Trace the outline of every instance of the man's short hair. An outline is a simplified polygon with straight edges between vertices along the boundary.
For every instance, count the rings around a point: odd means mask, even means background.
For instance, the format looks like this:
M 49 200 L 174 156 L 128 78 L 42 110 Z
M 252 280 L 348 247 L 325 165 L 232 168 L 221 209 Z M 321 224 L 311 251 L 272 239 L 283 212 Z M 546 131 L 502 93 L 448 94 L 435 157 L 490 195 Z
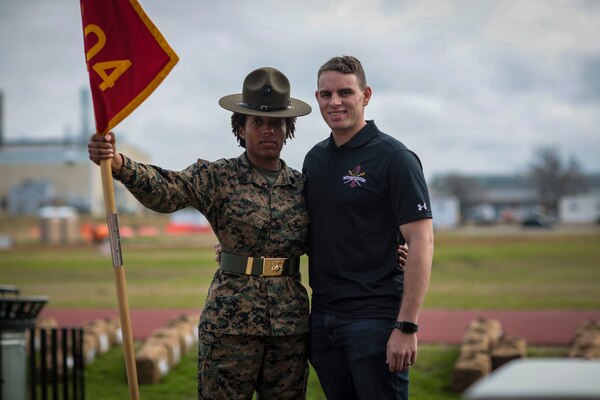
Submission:
M 320 67 L 318 74 L 318 80 L 322 73 L 328 71 L 334 71 L 346 74 L 354 74 L 357 78 L 358 84 L 362 91 L 367 87 L 366 75 L 360 61 L 356 58 L 352 56 L 343 56 L 339 57 L 333 57 Z
M 232 131 L 236 138 L 240 146 L 240 147 L 246 148 L 245 139 L 241 138 L 239 134 L 240 130 L 245 127 L 246 118 L 249 115 L 234 112 L 231 117 L 231 123 Z M 296 117 L 285 117 L 286 130 L 285 141 L 294 137 Z

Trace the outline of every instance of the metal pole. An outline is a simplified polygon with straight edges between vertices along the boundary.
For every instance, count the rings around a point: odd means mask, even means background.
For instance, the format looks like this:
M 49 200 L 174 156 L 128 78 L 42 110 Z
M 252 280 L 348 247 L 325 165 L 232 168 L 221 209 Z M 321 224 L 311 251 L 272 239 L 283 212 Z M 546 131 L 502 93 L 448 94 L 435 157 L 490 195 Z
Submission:
M 85 399 L 85 381 L 84 377 L 85 373 L 85 364 L 83 354 L 83 348 L 84 328 L 76 328 L 77 338 L 76 355 L 74 355 L 75 364 L 80 366 L 77 370 L 79 385 L 81 389 L 81 394 L 80 399 L 83 400 Z
M 47 354 L 48 350 L 47 345 L 47 331 L 45 327 L 40 330 L 40 339 L 41 343 L 40 352 L 40 366 L 41 370 L 40 374 L 41 390 L 41 396 L 42 400 L 47 400 L 48 398 L 47 387 L 48 383 L 47 370 Z
M 68 332 L 67 328 L 62 327 L 61 330 L 62 363 L 62 369 L 63 373 L 62 378 L 62 388 L 63 400 L 68 400 L 68 380 L 69 376 L 68 359 L 69 352 L 68 343 L 68 336 L 67 332 Z
M 57 332 L 57 328 L 51 328 L 50 332 L 51 336 L 51 360 L 52 392 L 52 396 L 53 400 L 58 400 L 58 389 L 59 385 L 58 378 L 58 351 Z
M 37 400 L 37 367 L 36 356 L 37 350 L 35 344 L 36 331 L 35 327 L 30 327 L 29 330 L 30 333 L 29 338 L 29 345 L 30 373 L 30 400 Z

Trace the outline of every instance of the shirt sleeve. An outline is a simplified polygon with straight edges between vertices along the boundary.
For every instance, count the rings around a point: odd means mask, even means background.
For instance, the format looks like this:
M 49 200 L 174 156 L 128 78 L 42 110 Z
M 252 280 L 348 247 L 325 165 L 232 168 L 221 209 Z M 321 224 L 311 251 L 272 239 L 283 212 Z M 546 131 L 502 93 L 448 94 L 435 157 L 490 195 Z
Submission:
M 388 167 L 387 174 L 387 179 L 389 186 L 389 193 L 396 220 L 397 225 L 402 225 L 420 219 L 432 218 L 429 194 L 421 163 L 417 155 L 409 150 L 401 150 L 394 153 L 391 157 Z
M 162 213 L 170 213 L 190 206 L 202 210 L 208 207 L 207 200 L 211 197 L 206 194 L 210 191 L 211 173 L 208 163 L 196 163 L 181 171 L 171 171 L 152 165 L 138 163 L 124 155 L 124 162 L 122 168 L 113 176 L 118 180 L 123 183 L 130 193 L 144 206 L 154 211 Z

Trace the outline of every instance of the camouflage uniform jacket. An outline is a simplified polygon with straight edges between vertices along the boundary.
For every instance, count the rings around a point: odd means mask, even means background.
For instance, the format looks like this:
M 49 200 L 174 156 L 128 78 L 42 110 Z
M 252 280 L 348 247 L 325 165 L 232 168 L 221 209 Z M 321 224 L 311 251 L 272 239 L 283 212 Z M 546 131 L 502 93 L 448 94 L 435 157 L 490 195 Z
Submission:
M 223 159 L 212 162 L 201 160 L 181 171 L 168 171 L 155 166 L 137 163 L 124 155 L 124 165 L 115 176 L 144 206 L 158 212 L 167 213 L 191 206 L 205 215 L 222 246 L 223 251 L 236 255 L 259 257 L 285 257 L 300 256 L 306 252 L 308 226 L 309 220 L 303 192 L 305 179 L 301 173 L 290 168 L 282 161 L 282 170 L 271 188 L 266 179 L 251 166 L 244 152 L 239 158 Z M 300 275 L 281 277 L 261 277 L 240 275 L 218 269 L 214 276 L 200 321 L 200 332 L 258 336 L 272 335 L 277 336 L 304 333 L 308 331 L 308 298 L 306 290 L 300 280 Z

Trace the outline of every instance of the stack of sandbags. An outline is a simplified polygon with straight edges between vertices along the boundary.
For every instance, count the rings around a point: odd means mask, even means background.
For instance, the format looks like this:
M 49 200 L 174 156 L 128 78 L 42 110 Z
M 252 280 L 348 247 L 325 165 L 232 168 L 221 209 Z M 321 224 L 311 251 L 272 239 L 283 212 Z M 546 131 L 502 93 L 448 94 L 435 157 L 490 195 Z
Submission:
M 163 346 L 167 351 L 168 364 L 171 369 L 180 362 L 181 357 L 184 352 L 182 346 L 182 340 L 178 331 L 173 328 L 159 328 L 154 330 L 142 346 Z
M 469 323 L 462 341 L 460 349 L 459 357 L 454 367 L 451 385 L 453 390 L 457 392 L 462 392 L 473 383 L 477 380 L 490 373 L 492 369 L 492 364 L 490 354 L 491 350 L 503 334 L 499 320 L 483 318 L 478 318 Z
M 579 326 L 574 336 L 574 338 L 569 351 L 569 357 L 573 358 L 594 359 L 600 359 L 600 321 L 591 320 L 585 322 Z
M 491 355 L 492 370 L 495 370 L 504 364 L 515 359 L 526 358 L 527 344 L 525 338 L 513 336 L 502 336 L 495 344 L 492 348 Z
M 106 324 L 107 330 L 109 337 L 109 342 L 111 343 L 111 347 L 122 345 L 123 341 L 122 332 L 119 318 L 115 317 L 108 317 L 103 320 Z
M 184 315 L 172 320 L 167 323 L 165 327 L 154 330 L 148 338 L 140 347 L 136 353 L 136 365 L 138 373 L 138 379 L 140 384 L 150 384 L 159 382 L 173 367 L 179 363 L 182 356 L 190 350 L 191 350 L 195 343 L 194 338 L 197 338 L 197 324 L 198 318 Z
M 185 352 L 189 351 L 197 342 L 198 336 L 198 325 L 199 315 L 186 315 L 184 314 L 168 322 L 166 326 L 170 328 L 174 328 L 179 331 L 183 342 L 182 346 Z
M 466 330 L 465 337 L 470 338 L 468 337 L 474 338 L 477 342 L 477 338 L 489 341 L 490 345 L 491 346 L 495 344 L 497 340 L 499 340 L 503 333 L 501 325 L 499 320 L 481 317 L 479 317 L 469 323 Z
M 86 365 L 91 364 L 95 360 L 98 355 L 98 350 L 99 345 L 97 337 L 91 334 L 84 334 L 83 341 L 83 360 Z
M 75 328 L 69 327 L 59 327 L 56 318 L 44 318 L 37 321 L 34 335 L 34 341 L 35 351 L 40 353 L 40 363 L 36 363 L 39 375 L 42 367 L 42 363 L 45 362 L 45 366 L 49 379 L 55 376 L 59 379 L 62 379 L 64 371 L 64 364 L 69 371 L 74 367 L 73 332 Z M 116 338 L 116 328 L 107 334 L 100 326 L 110 324 L 118 326 L 118 323 L 108 319 L 103 321 L 95 320 L 83 327 L 83 359 L 86 364 L 94 361 L 99 353 L 106 351 Z M 56 330 L 56 351 L 53 357 L 52 330 Z M 42 344 L 42 330 L 45 330 L 45 354 L 41 354 Z M 56 359 L 56 368 L 54 368 L 54 356 Z M 111 336 L 115 338 L 114 340 L 110 340 Z M 26 343 L 29 345 L 29 338 Z M 66 344 L 66 348 L 62 346 Z
M 479 379 L 485 376 L 491 372 L 491 360 L 488 353 L 469 353 L 465 355 L 461 354 L 455 364 L 452 377 L 452 389 L 456 392 L 462 392 Z
M 40 353 L 39 363 L 36 363 L 36 373 L 37 379 L 41 379 L 42 360 L 42 356 L 44 356 L 45 362 L 45 367 L 48 375 L 46 379 L 51 379 L 52 369 L 53 369 L 52 350 L 52 329 L 58 329 L 58 321 L 54 318 L 45 318 L 37 320 L 34 332 L 34 339 L 33 343 L 35 352 Z M 56 375 L 59 379 L 62 378 L 63 370 L 62 360 L 63 356 L 61 342 L 61 337 L 57 335 L 57 349 L 56 354 L 57 366 Z M 26 351 L 29 355 L 30 347 L 30 339 L 31 331 L 26 329 Z M 42 341 L 41 329 L 46 331 L 44 343 Z M 68 365 L 72 367 L 73 361 L 71 356 L 68 357 Z M 42 344 L 45 344 L 45 354 L 41 354 Z
M 113 347 L 122 344 L 122 335 L 119 320 L 114 318 L 98 318 L 87 323 L 83 326 L 84 330 L 84 336 L 83 341 L 84 361 L 87 364 L 93 362 L 98 355 L 105 353 Z
M 34 343 L 35 351 L 39 352 L 41 348 L 41 338 L 40 329 L 45 329 L 48 331 L 58 327 L 58 321 L 54 318 L 39 318 L 36 323 L 36 328 L 34 332 Z M 26 350 L 29 355 L 30 335 L 30 330 L 26 330 Z M 50 345 L 50 336 L 48 335 L 46 343 L 48 349 Z
M 140 384 L 148 384 L 157 383 L 170 371 L 167 350 L 165 346 L 156 344 L 148 345 L 145 342 L 136 352 L 135 359 L 138 376 L 138 380 Z

